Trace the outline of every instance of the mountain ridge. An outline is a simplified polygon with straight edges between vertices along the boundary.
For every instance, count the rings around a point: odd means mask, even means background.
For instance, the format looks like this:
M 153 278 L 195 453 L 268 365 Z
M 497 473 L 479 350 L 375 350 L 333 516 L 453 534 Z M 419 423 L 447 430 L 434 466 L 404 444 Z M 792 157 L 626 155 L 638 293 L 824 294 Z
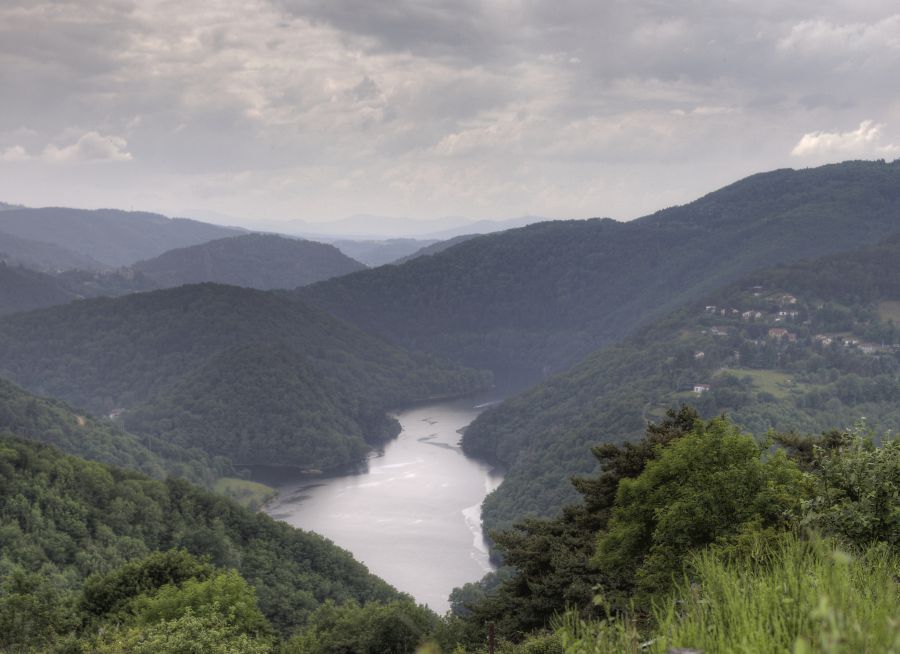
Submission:
M 297 295 L 361 327 L 408 348 L 427 351 L 464 364 L 488 366 L 499 376 L 532 384 L 548 374 L 566 369 L 597 348 L 610 344 L 673 309 L 751 271 L 802 257 L 810 258 L 873 243 L 900 230 L 900 162 L 850 162 L 810 169 L 773 171 L 740 181 L 682 207 L 674 207 L 625 224 L 608 219 L 547 222 L 480 237 L 439 253 L 394 266 L 359 272 L 298 290 Z
M 809 261 L 757 271 L 682 307 L 616 344 L 593 353 L 576 366 L 484 412 L 466 429 L 462 445 L 468 454 L 501 461 L 509 471 L 502 485 L 485 500 L 483 517 L 487 528 L 505 527 L 528 514 L 550 515 L 575 497 L 569 477 L 597 472 L 584 454 L 599 443 L 614 443 L 639 437 L 649 421 L 656 420 L 671 406 L 689 402 L 709 418 L 724 412 L 743 428 L 762 435 L 769 429 L 815 433 L 823 429 L 849 427 L 863 415 L 878 430 L 900 428 L 900 331 L 894 321 L 900 314 L 900 262 L 900 236 L 895 235 L 878 244 Z
M 327 244 L 266 234 L 247 234 L 218 239 L 191 246 L 169 250 L 154 258 L 133 263 L 131 269 L 157 281 L 162 288 L 182 285 L 209 282 L 255 288 L 261 290 L 290 289 L 365 269 L 363 264 L 343 254 L 336 247 Z

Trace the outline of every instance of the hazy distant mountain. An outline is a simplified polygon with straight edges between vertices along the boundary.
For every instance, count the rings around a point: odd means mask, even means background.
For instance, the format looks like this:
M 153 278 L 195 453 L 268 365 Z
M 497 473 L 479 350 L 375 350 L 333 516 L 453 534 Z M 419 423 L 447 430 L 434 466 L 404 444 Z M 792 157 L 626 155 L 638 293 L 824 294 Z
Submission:
M 66 289 L 52 276 L 18 266 L 12 266 L 0 261 L 0 314 L 11 313 L 45 307 L 68 302 L 76 297 Z
M 113 271 L 95 271 L 74 269 L 56 273 L 45 273 L 21 266 L 9 265 L 0 260 L 0 315 L 64 304 L 79 299 L 121 295 L 160 288 L 160 284 L 144 275 L 125 269 Z
M 362 461 L 369 445 L 396 432 L 385 411 L 409 402 L 482 388 L 488 381 L 484 374 L 404 351 L 284 294 L 212 284 L 201 284 L 110 299 L 89 300 L 0 318 L 0 373 L 35 393 L 57 397 L 100 414 L 122 407 L 127 430 L 181 447 L 196 447 L 211 455 L 222 455 L 242 464 L 272 464 L 325 469 Z
M 550 219 L 536 216 L 525 216 L 521 217 L 503 220 L 482 220 L 471 222 L 451 228 L 427 233 L 424 237 L 442 240 L 454 238 L 460 236 L 486 234 L 517 228 L 540 222 L 544 222 Z
M 92 211 L 66 208 L 15 208 L 0 212 L 0 231 L 22 238 L 53 244 L 92 258 L 108 266 L 123 266 L 158 255 L 168 250 L 244 233 L 240 230 L 230 229 L 186 219 L 173 219 L 157 214 L 104 209 Z
M 597 348 L 631 333 L 637 326 L 750 271 L 779 263 L 836 252 L 875 242 L 900 230 L 900 162 L 850 162 L 806 170 L 781 170 L 753 176 L 687 204 L 627 223 L 604 219 L 546 222 L 473 239 L 432 256 L 416 258 L 402 265 L 365 271 L 298 290 L 298 295 L 335 314 L 407 347 L 436 353 L 462 363 L 489 367 L 502 375 L 531 381 L 569 366 Z
M 59 245 L 22 238 L 0 231 L 0 260 L 25 266 L 39 271 L 54 271 L 75 269 L 90 270 L 101 270 L 107 267 L 87 255 L 77 253 Z
M 332 245 L 271 235 L 249 234 L 210 241 L 202 244 L 169 251 L 155 258 L 134 264 L 133 270 L 157 281 L 162 288 L 192 283 L 213 282 L 262 289 L 290 289 L 364 269 L 364 265 L 344 254 Z
M 465 234 L 444 240 L 435 242 L 421 248 L 410 254 L 391 262 L 398 265 L 421 256 L 428 256 L 436 254 L 456 245 L 467 241 L 478 236 L 478 234 Z
M 343 235 L 356 240 L 394 238 L 408 238 L 432 240 L 442 240 L 465 234 L 478 234 L 495 232 L 539 222 L 547 219 L 533 216 L 520 217 L 504 220 L 474 220 L 457 216 L 434 219 L 418 219 L 368 215 L 356 215 L 338 221 L 317 223 L 313 222 L 293 222 L 283 226 L 282 231 L 288 230 L 300 233 L 337 237 Z
M 432 240 L 404 239 L 391 239 L 378 241 L 362 240 L 335 240 L 330 242 L 345 254 L 371 267 L 392 263 L 436 242 Z
M 356 240 L 379 240 L 393 238 L 419 238 L 430 232 L 440 231 L 457 227 L 472 221 L 461 217 L 448 217 L 426 220 L 420 220 L 412 218 L 358 214 L 335 221 L 323 222 L 295 221 L 285 224 L 284 229 L 292 232 L 346 238 Z

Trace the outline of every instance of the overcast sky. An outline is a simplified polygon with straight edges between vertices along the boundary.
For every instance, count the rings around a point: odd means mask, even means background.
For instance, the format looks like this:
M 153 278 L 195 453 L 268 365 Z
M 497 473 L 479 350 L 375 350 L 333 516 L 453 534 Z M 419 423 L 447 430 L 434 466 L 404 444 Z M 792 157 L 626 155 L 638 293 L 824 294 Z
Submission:
M 194 207 L 252 219 L 330 220 L 358 213 L 430 218 L 452 215 L 494 219 L 522 215 L 631 218 L 696 197 L 750 173 L 781 167 L 803 167 L 852 158 L 899 158 L 900 150 L 900 6 L 895 0 L 581 0 L 138 0 L 0 0 L 0 200 L 31 205 L 138 208 L 177 214 Z

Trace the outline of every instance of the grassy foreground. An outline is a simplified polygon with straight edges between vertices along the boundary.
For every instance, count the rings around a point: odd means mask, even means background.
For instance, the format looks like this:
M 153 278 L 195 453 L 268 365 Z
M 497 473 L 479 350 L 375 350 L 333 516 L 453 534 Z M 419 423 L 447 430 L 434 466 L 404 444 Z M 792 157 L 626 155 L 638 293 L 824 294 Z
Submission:
M 700 551 L 691 561 L 691 573 L 669 600 L 655 607 L 650 638 L 626 617 L 590 623 L 567 617 L 559 632 L 566 652 L 577 654 L 599 654 L 608 652 L 662 654 L 676 647 L 711 653 L 757 654 L 762 653 L 823 654 L 900 653 L 900 558 L 883 544 L 874 546 L 855 557 L 821 540 L 804 541 L 792 534 L 775 543 L 757 544 L 748 555 L 732 561 L 725 560 L 713 550 Z

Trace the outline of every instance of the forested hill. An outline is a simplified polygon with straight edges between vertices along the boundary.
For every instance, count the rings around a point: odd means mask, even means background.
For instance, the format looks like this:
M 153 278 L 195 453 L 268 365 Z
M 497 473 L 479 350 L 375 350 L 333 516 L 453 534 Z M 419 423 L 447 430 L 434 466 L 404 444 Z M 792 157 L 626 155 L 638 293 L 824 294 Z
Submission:
M 133 469 L 156 478 L 174 475 L 208 487 L 218 478 L 231 472 L 231 466 L 225 461 L 212 459 L 196 448 L 186 449 L 161 441 L 151 442 L 128 433 L 113 421 L 97 418 L 57 400 L 35 396 L 5 379 L 0 379 L 0 434 L 6 434 L 51 445 L 63 451 L 86 459 Z
M 71 250 L 52 243 L 46 243 L 23 238 L 0 232 L 0 260 L 44 272 L 49 272 L 76 269 L 95 271 L 105 269 L 104 265 L 88 256 L 79 254 Z
M 250 234 L 220 239 L 193 246 L 171 250 L 153 259 L 138 262 L 131 267 L 137 272 L 157 281 L 161 288 L 203 282 L 213 282 L 260 289 L 290 289 L 365 269 L 364 265 L 345 255 L 332 245 L 265 234 Z
M 0 314 L 11 313 L 60 304 L 73 300 L 75 296 L 70 292 L 52 276 L 25 268 L 8 264 L 0 260 Z
M 169 611 L 180 607 L 171 592 L 192 589 L 181 585 L 197 574 L 196 582 L 208 581 L 220 569 L 235 569 L 254 590 L 262 616 L 284 636 L 304 624 L 312 612 L 327 600 L 342 602 L 399 599 L 399 594 L 346 553 L 321 536 L 296 529 L 177 479 L 158 481 L 137 473 L 65 455 L 51 447 L 0 435 L 0 559 L 3 563 L 0 587 L 0 650 L 6 651 L 99 651 L 89 644 L 94 635 L 115 635 L 122 625 L 135 625 L 133 601 L 143 594 L 152 595 L 169 583 Z M 242 620 L 257 610 L 251 595 L 234 597 L 244 584 L 243 580 L 219 578 L 219 584 L 206 588 L 208 603 L 217 602 L 228 620 Z M 207 616 L 202 605 L 203 585 L 193 586 L 194 598 L 184 599 L 201 622 Z M 55 639 L 76 638 L 84 647 L 50 648 Z M 259 649 L 223 649 L 224 643 L 215 643 L 216 651 L 270 651 Z M 180 548 L 207 561 L 199 561 L 171 549 Z M 109 647 L 101 651 L 155 651 Z M 203 629 L 195 637 L 211 638 Z
M 129 212 L 107 209 L 93 211 L 67 208 L 15 208 L 0 212 L 0 231 L 17 237 L 56 245 L 109 266 L 126 266 L 140 260 L 150 258 L 172 249 L 202 243 L 210 240 L 241 234 L 241 231 L 186 219 L 173 219 L 157 214 L 142 212 Z
M 676 312 L 617 345 L 601 350 L 573 368 L 483 413 L 466 431 L 462 444 L 468 453 L 502 460 L 510 469 L 502 485 L 484 503 L 484 520 L 489 527 L 504 526 L 530 512 L 550 515 L 576 496 L 568 480 L 574 474 L 590 472 L 590 460 L 585 455 L 593 444 L 635 438 L 641 434 L 647 422 L 662 416 L 666 409 L 687 401 L 710 417 L 724 412 L 745 429 L 761 435 L 770 429 L 816 433 L 824 429 L 848 427 L 863 416 L 880 429 L 900 429 L 900 250 L 900 238 L 893 237 L 882 244 L 805 263 L 755 273 Z
M 116 298 L 88 300 L 0 319 L 0 373 L 36 393 L 59 398 L 98 414 L 124 409 L 124 426 L 133 433 L 235 459 L 238 463 L 281 464 L 320 469 L 359 461 L 370 442 L 391 435 L 395 425 L 385 417 L 385 410 L 411 401 L 475 390 L 490 382 L 485 374 L 439 363 L 425 355 L 411 355 L 321 311 L 273 293 L 211 284 L 201 284 Z
M 611 220 L 553 221 L 480 237 L 428 257 L 334 279 L 298 291 L 298 295 L 346 319 L 408 347 L 438 353 L 468 365 L 488 366 L 501 374 L 537 379 L 543 372 L 564 369 L 597 348 L 631 333 L 636 327 L 753 270 L 802 257 L 820 256 L 872 243 L 900 230 L 900 162 L 852 162 L 805 170 L 781 170 L 748 178 L 685 206 L 666 210 L 626 224 Z

